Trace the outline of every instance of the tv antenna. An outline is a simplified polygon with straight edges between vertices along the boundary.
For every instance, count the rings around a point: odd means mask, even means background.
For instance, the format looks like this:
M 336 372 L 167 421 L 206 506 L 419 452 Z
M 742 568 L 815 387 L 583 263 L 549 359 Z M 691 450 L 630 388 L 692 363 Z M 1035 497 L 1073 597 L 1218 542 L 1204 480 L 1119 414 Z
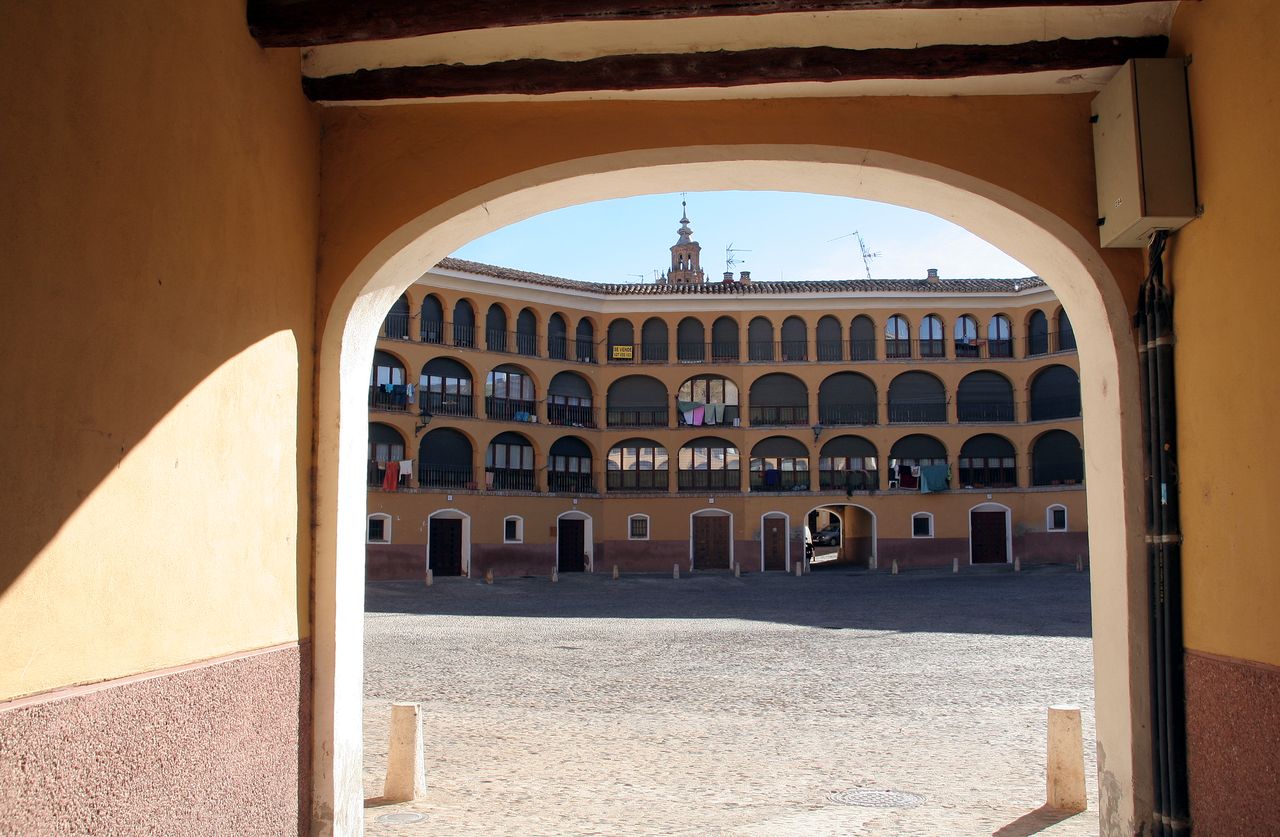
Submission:
M 641 284 L 644 282 L 645 274 L 624 274 L 629 277 L 637 278 Z
M 744 260 L 737 258 L 735 254 L 743 252 L 752 252 L 750 249 L 735 248 L 731 241 L 725 251 L 725 272 L 731 272 L 733 267 L 742 263 Z
M 861 235 L 859 231 L 856 230 L 848 234 L 830 240 L 826 243 L 829 243 L 849 237 L 855 237 L 858 243 L 861 256 L 864 266 L 867 280 L 872 280 L 870 265 L 871 260 L 881 256 L 881 252 L 872 252 Z

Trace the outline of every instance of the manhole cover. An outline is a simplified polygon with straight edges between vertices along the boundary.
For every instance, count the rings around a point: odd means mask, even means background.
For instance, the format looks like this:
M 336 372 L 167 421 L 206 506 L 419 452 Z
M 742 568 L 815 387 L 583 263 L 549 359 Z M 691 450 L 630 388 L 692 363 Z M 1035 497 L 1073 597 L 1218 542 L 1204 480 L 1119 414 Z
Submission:
M 396 813 L 390 813 L 379 816 L 376 821 L 383 824 L 408 824 L 420 822 L 426 819 L 425 815 L 419 813 L 409 812 L 398 812 Z
M 906 808 L 915 807 L 924 802 L 925 798 L 917 794 L 903 791 L 880 789 L 852 789 L 828 794 L 828 800 L 835 803 L 855 806 L 885 808 Z

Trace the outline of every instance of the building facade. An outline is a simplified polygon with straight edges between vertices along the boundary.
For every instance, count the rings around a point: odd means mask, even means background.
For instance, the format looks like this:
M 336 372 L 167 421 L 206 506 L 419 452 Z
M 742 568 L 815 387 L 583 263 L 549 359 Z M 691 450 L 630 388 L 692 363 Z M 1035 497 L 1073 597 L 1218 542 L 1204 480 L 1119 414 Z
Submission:
M 995 563 L 1074 562 L 1087 556 L 1078 366 L 1069 318 L 1040 279 L 942 280 L 936 270 L 915 281 L 759 282 L 744 273 L 708 283 L 685 215 L 669 268 L 654 284 L 597 285 L 447 258 L 399 298 L 384 322 L 369 379 L 368 573 L 371 578 L 422 578 L 428 565 L 437 575 L 519 575 L 581 570 L 664 571 L 698 569 L 791 570 L 820 526 L 839 527 L 837 561 L 872 568 Z

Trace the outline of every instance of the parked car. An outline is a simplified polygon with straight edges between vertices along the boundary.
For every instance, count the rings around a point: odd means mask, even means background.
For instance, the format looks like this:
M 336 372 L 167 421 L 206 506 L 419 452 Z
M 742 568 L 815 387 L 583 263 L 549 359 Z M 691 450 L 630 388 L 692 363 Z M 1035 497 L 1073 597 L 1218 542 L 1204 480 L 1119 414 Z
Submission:
M 838 545 L 840 538 L 840 528 L 838 524 L 832 524 L 817 531 L 813 536 L 812 542 L 816 546 L 827 546 Z

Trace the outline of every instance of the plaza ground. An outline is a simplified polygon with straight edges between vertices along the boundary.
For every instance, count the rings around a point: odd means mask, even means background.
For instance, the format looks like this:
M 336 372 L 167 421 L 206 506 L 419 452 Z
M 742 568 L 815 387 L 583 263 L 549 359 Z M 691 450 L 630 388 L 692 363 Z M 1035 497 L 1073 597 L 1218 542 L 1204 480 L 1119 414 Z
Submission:
M 834 568 L 797 578 L 779 574 L 622 577 L 591 576 L 483 581 L 440 578 L 432 588 L 409 582 L 370 582 L 366 601 L 365 790 L 371 800 L 382 793 L 390 702 L 417 701 L 423 707 L 429 792 L 420 802 L 366 807 L 367 834 L 520 835 L 865 835 L 871 837 L 974 835 L 1076 837 L 1098 834 L 1093 737 L 1093 697 L 1088 576 L 1071 568 L 1041 567 L 1022 572 L 870 574 Z M 1090 812 L 1069 818 L 1043 811 L 1046 708 L 1056 702 L 1082 707 Z M 831 795 L 854 789 L 900 790 L 924 797 L 916 807 L 859 807 L 834 802 Z M 414 824 L 379 821 L 382 816 L 409 813 L 425 815 Z

